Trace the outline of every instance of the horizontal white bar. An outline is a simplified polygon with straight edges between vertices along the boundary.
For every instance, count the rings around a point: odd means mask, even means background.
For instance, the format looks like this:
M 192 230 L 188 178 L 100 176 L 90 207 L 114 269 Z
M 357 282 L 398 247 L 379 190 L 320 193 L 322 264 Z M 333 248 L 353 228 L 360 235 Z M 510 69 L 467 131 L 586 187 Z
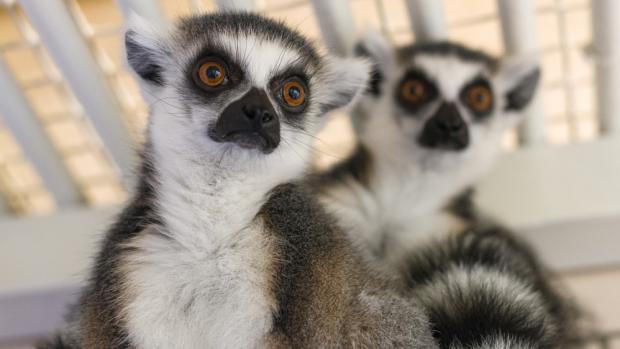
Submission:
M 74 94 L 86 112 L 107 150 L 124 176 L 123 180 L 128 181 L 131 177 L 134 165 L 133 141 L 127 128 L 122 121 L 122 112 L 92 54 L 89 49 L 85 39 L 81 34 L 64 1 L 58 0 L 43 1 L 33 0 L 19 0 L 22 7 L 57 65 L 70 86 Z
M 54 197 L 56 203 L 61 207 L 71 206 L 79 204 L 82 199 L 78 188 L 73 181 L 63 162 L 62 157 L 55 151 L 54 146 L 11 73 L 2 58 L 0 58 L 0 112 L 0 116 L 20 147 L 25 157 L 33 166 L 42 179 L 44 185 Z
M 323 39 L 328 49 L 336 54 L 343 56 L 351 54 L 353 51 L 356 39 L 356 31 L 351 6 L 347 0 L 312 0 L 315 16 L 319 24 Z
M 537 24 L 536 26 L 534 3 L 530 0 L 497 0 L 498 9 L 500 18 L 503 38 L 506 54 L 510 56 L 528 56 L 537 57 L 539 49 L 536 33 Z M 544 113 L 540 96 L 537 96 L 532 102 L 525 112 L 526 114 L 523 122 L 519 130 L 519 134 L 521 142 L 526 145 L 539 144 L 544 144 L 546 139 L 546 129 Z
M 616 0 L 592 0 L 592 11 L 593 39 L 596 68 L 597 98 L 598 114 L 600 117 L 602 131 L 608 133 L 612 133 L 616 135 L 620 134 L 620 24 L 617 17 L 620 16 L 620 1 Z
M 533 228 L 555 222 L 586 220 L 593 218 L 620 216 L 620 181 L 618 177 L 620 168 L 620 137 L 612 137 L 586 143 L 572 144 L 559 147 L 538 146 L 528 147 L 505 156 L 499 160 L 492 172 L 479 183 L 477 196 L 483 206 L 494 216 L 514 227 Z
M 415 35 L 416 41 L 420 42 L 425 41 L 429 41 L 444 40 L 448 38 L 448 35 L 446 23 L 444 15 L 443 2 L 436 0 L 407 0 L 406 2 L 413 31 Z
M 0 221 L 0 287 L 0 296 L 39 290 L 58 289 L 82 283 L 97 248 L 97 243 L 113 218 L 117 213 L 116 209 L 76 208 L 58 211 L 52 215 L 33 216 L 14 218 L 6 218 Z

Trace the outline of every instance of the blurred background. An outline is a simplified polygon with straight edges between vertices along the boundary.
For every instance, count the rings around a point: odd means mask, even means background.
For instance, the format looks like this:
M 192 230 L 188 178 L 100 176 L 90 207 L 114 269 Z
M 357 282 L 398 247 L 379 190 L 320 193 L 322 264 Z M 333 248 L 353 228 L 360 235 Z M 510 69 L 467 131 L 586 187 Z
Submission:
M 123 57 L 123 24 L 130 9 L 154 22 L 164 23 L 184 15 L 231 7 L 251 9 L 282 20 L 311 38 L 323 49 L 346 55 L 354 44 L 356 35 L 369 26 L 381 31 L 395 45 L 421 40 L 451 39 L 496 55 L 531 55 L 539 59 L 543 72 L 542 89 L 520 129 L 507 133 L 502 145 L 507 153 L 478 187 L 480 206 L 517 229 L 539 249 L 546 262 L 560 272 L 569 290 L 589 308 L 604 336 L 592 339 L 591 348 L 620 348 L 620 177 L 620 0 L 218 0 L 0 0 L 0 348 L 21 348 L 58 325 L 66 303 L 72 300 L 82 281 L 98 237 L 128 195 L 132 182 L 133 150 L 140 146 L 148 112 Z M 317 166 L 326 166 L 345 156 L 353 141 L 348 116 L 335 113 L 320 138 Z

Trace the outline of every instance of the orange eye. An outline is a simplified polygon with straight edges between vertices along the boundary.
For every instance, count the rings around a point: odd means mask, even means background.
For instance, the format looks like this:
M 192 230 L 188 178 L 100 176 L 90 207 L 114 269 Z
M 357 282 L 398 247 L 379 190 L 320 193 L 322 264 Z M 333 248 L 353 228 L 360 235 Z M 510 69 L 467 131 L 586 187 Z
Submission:
M 491 91 L 488 86 L 480 85 L 475 85 L 468 88 L 465 95 L 465 101 L 470 108 L 477 112 L 483 112 L 488 111 L 492 107 L 493 103 L 493 96 Z
M 306 93 L 304 86 L 299 81 L 293 80 L 285 83 L 282 89 L 282 97 L 284 101 L 287 106 L 295 108 L 300 106 L 304 104 L 306 99 L 305 95 Z
M 410 103 L 416 104 L 421 102 L 425 100 L 427 95 L 427 91 L 425 85 L 422 81 L 415 79 L 411 79 L 406 81 L 402 84 L 401 91 L 401 95 L 404 100 Z
M 206 61 L 199 66 L 198 72 L 198 76 L 200 80 L 204 84 L 209 87 L 217 87 L 221 85 L 225 81 L 226 77 L 226 72 L 225 68 L 221 64 L 214 61 Z

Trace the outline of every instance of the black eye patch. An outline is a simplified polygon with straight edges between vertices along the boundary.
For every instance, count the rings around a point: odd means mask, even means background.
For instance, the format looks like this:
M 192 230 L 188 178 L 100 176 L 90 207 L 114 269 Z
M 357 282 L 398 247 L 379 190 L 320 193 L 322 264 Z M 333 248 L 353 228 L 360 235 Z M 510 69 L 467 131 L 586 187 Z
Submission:
M 401 107 L 411 112 L 415 112 L 437 98 L 438 94 L 438 90 L 435 84 L 423 73 L 417 70 L 411 70 L 405 74 L 395 89 L 395 98 Z

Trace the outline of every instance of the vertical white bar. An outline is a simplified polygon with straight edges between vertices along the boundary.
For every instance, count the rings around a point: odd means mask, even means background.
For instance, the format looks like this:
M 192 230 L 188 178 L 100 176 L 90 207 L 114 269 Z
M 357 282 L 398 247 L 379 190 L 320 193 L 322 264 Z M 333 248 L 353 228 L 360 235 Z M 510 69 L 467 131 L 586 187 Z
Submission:
M 446 22 L 444 16 L 443 1 L 439 0 L 407 0 L 406 2 L 409 13 L 411 24 L 416 37 L 416 41 L 420 42 L 429 41 L 444 40 L 448 38 Z
M 122 112 L 90 50 L 84 37 L 82 37 L 76 24 L 69 12 L 64 1 L 58 0 L 41 1 L 37 0 L 19 0 L 22 6 L 31 22 L 80 103 L 82 105 L 110 155 L 120 169 L 126 184 L 131 178 L 135 157 L 133 149 L 134 143 L 127 128 L 121 118 Z
M 160 6 L 159 1 L 147 0 L 117 0 L 117 4 L 121 9 L 126 18 L 133 12 L 147 20 L 149 22 L 157 26 L 165 25 L 166 19 Z
M 27 101 L 21 90 L 3 60 L 0 59 L 0 89 L 1 93 L 0 112 L 2 119 L 19 145 L 26 158 L 30 161 L 42 179 L 46 188 L 50 191 L 59 207 L 65 207 L 79 204 L 81 196 L 79 191 L 66 168 L 60 155 L 55 151 L 52 143 Z
M 501 21 L 501 25 L 506 54 L 510 56 L 531 56 L 537 58 L 538 54 L 538 46 L 536 34 L 536 25 L 534 3 L 530 0 L 497 0 L 498 9 Z M 546 134 L 545 117 L 539 93 L 527 109 L 524 121 L 519 131 L 520 140 L 526 145 L 545 144 Z
M 320 26 L 322 36 L 329 50 L 338 55 L 344 56 L 352 53 L 354 48 L 356 37 L 356 31 L 350 3 L 346 0 L 312 0 L 315 14 Z
M 616 0 L 592 0 L 592 15 L 594 52 L 596 56 L 596 77 L 598 116 L 600 117 L 601 131 L 609 134 L 620 135 L 620 20 L 620 1 Z
M 255 11 L 258 9 L 257 0 L 216 0 L 218 7 L 222 10 L 227 11 L 236 10 Z

